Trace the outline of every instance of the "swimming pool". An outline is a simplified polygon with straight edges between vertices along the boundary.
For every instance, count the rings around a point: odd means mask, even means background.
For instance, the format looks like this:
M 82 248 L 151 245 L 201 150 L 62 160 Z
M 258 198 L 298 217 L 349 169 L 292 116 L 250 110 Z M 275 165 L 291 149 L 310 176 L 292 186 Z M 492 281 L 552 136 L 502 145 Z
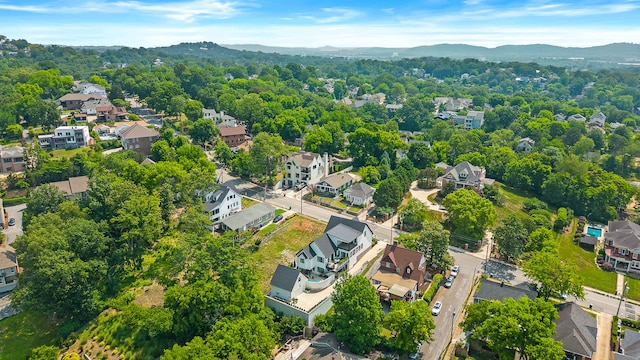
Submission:
M 587 234 L 595 237 L 598 238 L 602 236 L 602 229 L 590 226 L 588 226 L 587 229 Z

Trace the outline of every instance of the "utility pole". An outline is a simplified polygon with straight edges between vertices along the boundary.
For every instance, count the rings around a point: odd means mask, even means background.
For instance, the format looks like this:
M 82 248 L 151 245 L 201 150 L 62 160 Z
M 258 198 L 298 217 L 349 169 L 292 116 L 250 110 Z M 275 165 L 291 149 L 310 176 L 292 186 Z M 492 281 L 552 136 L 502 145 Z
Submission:
M 624 284 L 624 288 L 620 296 L 620 299 L 616 314 L 616 317 L 618 317 L 622 302 L 623 302 L 624 295 L 629 289 L 627 281 L 625 281 Z

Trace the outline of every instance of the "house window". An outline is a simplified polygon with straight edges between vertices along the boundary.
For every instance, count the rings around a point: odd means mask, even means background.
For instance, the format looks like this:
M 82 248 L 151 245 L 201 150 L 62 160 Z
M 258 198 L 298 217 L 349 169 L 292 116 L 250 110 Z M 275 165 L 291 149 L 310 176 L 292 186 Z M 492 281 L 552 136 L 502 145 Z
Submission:
M 300 264 L 304 264 L 305 262 L 303 258 L 300 258 L 299 261 Z
M 385 265 L 386 268 L 390 268 L 391 266 L 390 262 L 386 262 Z
M 318 257 L 318 262 L 323 263 L 324 263 L 324 258 L 322 257 Z
M 407 266 L 406 272 L 407 274 L 411 274 L 411 269 L 408 267 Z
M 3 159 L 3 162 L 6 163 L 11 163 L 12 161 L 12 159 L 10 158 L 7 158 Z

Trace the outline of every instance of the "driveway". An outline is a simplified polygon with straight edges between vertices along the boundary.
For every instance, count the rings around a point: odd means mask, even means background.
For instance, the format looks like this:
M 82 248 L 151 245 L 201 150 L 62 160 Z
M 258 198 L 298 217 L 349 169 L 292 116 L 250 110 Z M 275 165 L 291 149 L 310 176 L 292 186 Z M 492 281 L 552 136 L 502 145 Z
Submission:
M 7 240 L 7 244 L 11 244 L 15 241 L 17 237 L 23 234 L 22 223 L 23 216 L 23 212 L 26 207 L 26 204 L 18 204 L 20 205 L 5 207 L 5 211 L 8 219 L 14 218 L 16 222 L 14 226 L 9 226 L 2 231 L 5 233 Z
M 410 190 L 412 197 L 417 199 L 426 204 L 430 210 L 443 211 L 438 203 L 431 202 L 428 198 L 432 195 L 437 193 L 439 189 L 436 188 L 432 189 L 421 189 L 417 187 L 417 181 L 413 181 L 411 185 Z

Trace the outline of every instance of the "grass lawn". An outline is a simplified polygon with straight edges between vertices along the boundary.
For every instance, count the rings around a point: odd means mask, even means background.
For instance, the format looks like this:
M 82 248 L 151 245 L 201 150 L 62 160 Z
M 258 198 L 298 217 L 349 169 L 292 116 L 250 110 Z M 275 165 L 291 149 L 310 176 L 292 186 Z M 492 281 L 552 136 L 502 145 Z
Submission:
M 629 287 L 629 291 L 627 292 L 626 297 L 636 300 L 640 300 L 640 280 L 638 279 L 633 278 L 629 277 L 626 277 L 627 285 Z
M 27 359 L 31 352 L 31 349 L 44 345 L 52 345 L 56 337 L 56 324 L 54 323 L 44 315 L 26 311 L 0 321 L 0 359 L 5 360 L 18 360 Z
M 275 216 L 282 214 L 286 212 L 286 210 L 280 209 L 276 209 L 275 212 Z
M 302 216 L 296 216 L 284 224 L 285 228 L 272 237 L 269 241 L 261 245 L 258 251 L 251 255 L 250 261 L 258 267 L 260 274 L 260 282 L 263 293 L 269 292 L 269 283 L 274 272 L 278 264 L 288 265 L 294 260 L 295 254 L 305 246 L 322 234 L 325 224 L 315 220 Z
M 348 206 L 348 204 L 342 201 L 338 201 L 332 204 L 332 205 L 339 208 L 346 209 Z
M 276 228 L 277 230 L 277 225 L 275 224 L 270 224 L 268 225 L 256 233 L 257 236 L 265 236 L 269 234 L 275 230 Z
M 242 210 L 247 209 L 247 208 L 257 204 L 258 202 L 254 200 L 244 197 L 242 197 L 241 204 Z
M 70 158 L 79 153 L 85 152 L 85 153 L 90 151 L 90 149 L 88 148 L 77 148 L 75 149 L 66 149 L 54 150 L 50 153 L 53 155 L 53 159 L 59 160 L 63 158 Z
M 498 206 L 494 205 L 494 208 L 497 214 L 497 219 L 494 227 L 502 226 L 504 220 L 514 213 L 518 218 L 523 218 L 529 216 L 522 210 L 524 201 L 532 197 L 520 191 L 501 184 L 499 188 L 500 193 L 504 198 L 504 202 L 502 206 Z
M 559 236 L 559 249 L 560 253 L 564 259 L 575 264 L 578 274 L 582 279 L 583 285 L 604 291 L 614 295 L 616 291 L 617 275 L 613 272 L 606 272 L 599 269 L 595 263 L 595 253 L 587 251 L 578 246 L 573 243 L 573 235 L 577 223 L 575 219 L 570 231 Z

